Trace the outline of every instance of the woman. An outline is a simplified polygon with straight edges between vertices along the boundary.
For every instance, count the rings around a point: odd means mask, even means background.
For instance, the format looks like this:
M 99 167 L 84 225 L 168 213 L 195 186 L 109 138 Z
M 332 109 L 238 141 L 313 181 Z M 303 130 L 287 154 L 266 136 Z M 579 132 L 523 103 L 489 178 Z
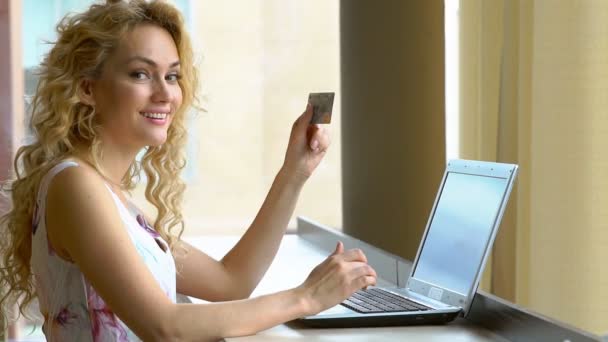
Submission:
M 196 100 L 197 76 L 193 66 L 191 46 L 178 12 L 168 4 L 155 1 L 109 1 L 105 4 L 94 5 L 86 12 L 63 20 L 58 26 L 59 38 L 42 65 L 39 84 L 33 103 L 32 127 L 36 140 L 18 151 L 15 162 L 16 178 L 8 187 L 12 197 L 12 210 L 2 218 L 2 265 L 0 288 L 10 289 L 0 300 L 4 309 L 19 299 L 21 310 L 36 296 L 45 319 L 43 330 L 49 341 L 129 341 L 217 340 L 222 337 L 251 334 L 299 317 L 316 313 L 337 304 L 361 288 L 375 284 L 376 274 L 360 250 L 344 251 L 340 242 L 333 254 L 315 268 L 303 284 L 295 288 L 274 294 L 248 299 L 273 259 L 302 187 L 324 156 L 329 143 L 328 135 L 321 127 L 309 124 L 312 114 L 310 105 L 293 125 L 284 162 L 256 218 L 235 247 L 219 262 L 180 240 L 183 224 L 180 208 L 184 186 L 178 178 L 185 163 L 182 153 L 186 131 L 184 125 L 186 111 Z M 146 218 L 124 194 L 134 188 L 141 169 L 147 177 L 146 197 L 158 210 L 154 220 Z M 203 304 L 175 304 L 176 292 L 217 303 Z M 143 150 L 141 161 L 135 158 Z

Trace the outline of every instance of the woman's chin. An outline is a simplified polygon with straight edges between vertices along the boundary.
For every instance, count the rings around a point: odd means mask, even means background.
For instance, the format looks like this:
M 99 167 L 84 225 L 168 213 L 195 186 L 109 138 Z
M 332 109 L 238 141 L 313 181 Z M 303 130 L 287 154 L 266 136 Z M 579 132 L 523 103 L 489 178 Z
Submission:
M 166 138 L 168 137 L 164 136 L 162 137 L 155 137 L 149 140 L 147 145 L 151 147 L 159 147 L 165 143 L 167 139 Z

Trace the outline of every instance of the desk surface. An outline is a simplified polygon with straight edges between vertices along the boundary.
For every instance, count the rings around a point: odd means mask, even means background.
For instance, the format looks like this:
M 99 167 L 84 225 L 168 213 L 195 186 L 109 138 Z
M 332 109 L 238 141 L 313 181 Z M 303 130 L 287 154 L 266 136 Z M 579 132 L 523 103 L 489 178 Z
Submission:
M 386 341 L 403 341 L 407 340 L 418 341 L 469 341 L 473 342 L 490 341 L 506 341 L 505 339 L 487 330 L 472 325 L 464 320 L 460 319 L 449 324 L 436 326 L 387 327 L 371 328 L 333 329 L 314 329 L 299 327 L 294 324 L 286 324 L 280 325 L 252 336 L 225 339 L 229 341 L 249 342 L 258 341 L 346 341 L 351 342 L 379 340 Z M 314 267 L 325 259 L 328 254 L 297 235 L 286 235 L 283 239 L 277 256 L 252 296 L 257 296 L 287 289 L 301 284 Z M 239 236 L 211 236 L 209 237 L 186 238 L 186 240 L 216 259 L 220 259 L 238 240 Z M 378 285 L 393 285 L 379 278 Z M 194 298 L 193 302 L 201 302 Z

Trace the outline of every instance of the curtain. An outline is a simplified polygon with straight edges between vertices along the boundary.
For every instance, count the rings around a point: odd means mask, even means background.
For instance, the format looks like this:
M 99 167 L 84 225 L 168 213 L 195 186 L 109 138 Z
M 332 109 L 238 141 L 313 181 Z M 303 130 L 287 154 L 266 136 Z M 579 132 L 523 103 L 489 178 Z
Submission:
M 520 164 L 520 173 L 496 242 L 490 269 L 484 285 L 495 294 L 541 313 L 594 333 L 605 334 L 608 330 L 608 272 L 604 266 L 608 256 L 608 158 L 604 148 L 608 143 L 608 2 L 601 0 L 461 0 L 460 8 L 460 156 L 466 158 L 512 162 Z

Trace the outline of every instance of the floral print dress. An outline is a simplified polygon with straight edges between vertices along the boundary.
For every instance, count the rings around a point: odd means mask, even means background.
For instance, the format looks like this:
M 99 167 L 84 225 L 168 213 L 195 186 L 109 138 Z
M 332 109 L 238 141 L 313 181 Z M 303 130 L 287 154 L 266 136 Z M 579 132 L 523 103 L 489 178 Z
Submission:
M 32 256 L 31 262 L 40 309 L 44 319 L 43 331 L 48 342 L 65 341 L 93 341 L 97 342 L 120 341 L 141 341 L 112 311 L 74 263 L 67 261 L 55 253 L 47 238 L 45 222 L 45 211 L 48 186 L 55 175 L 68 167 L 78 167 L 78 163 L 71 161 L 64 161 L 52 168 L 42 180 L 38 191 L 33 220 Z M 107 186 L 110 192 L 134 246 L 162 289 L 171 301 L 176 302 L 176 272 L 174 259 L 166 243 L 146 221 L 141 213 L 134 207 L 127 208 L 113 191 Z

